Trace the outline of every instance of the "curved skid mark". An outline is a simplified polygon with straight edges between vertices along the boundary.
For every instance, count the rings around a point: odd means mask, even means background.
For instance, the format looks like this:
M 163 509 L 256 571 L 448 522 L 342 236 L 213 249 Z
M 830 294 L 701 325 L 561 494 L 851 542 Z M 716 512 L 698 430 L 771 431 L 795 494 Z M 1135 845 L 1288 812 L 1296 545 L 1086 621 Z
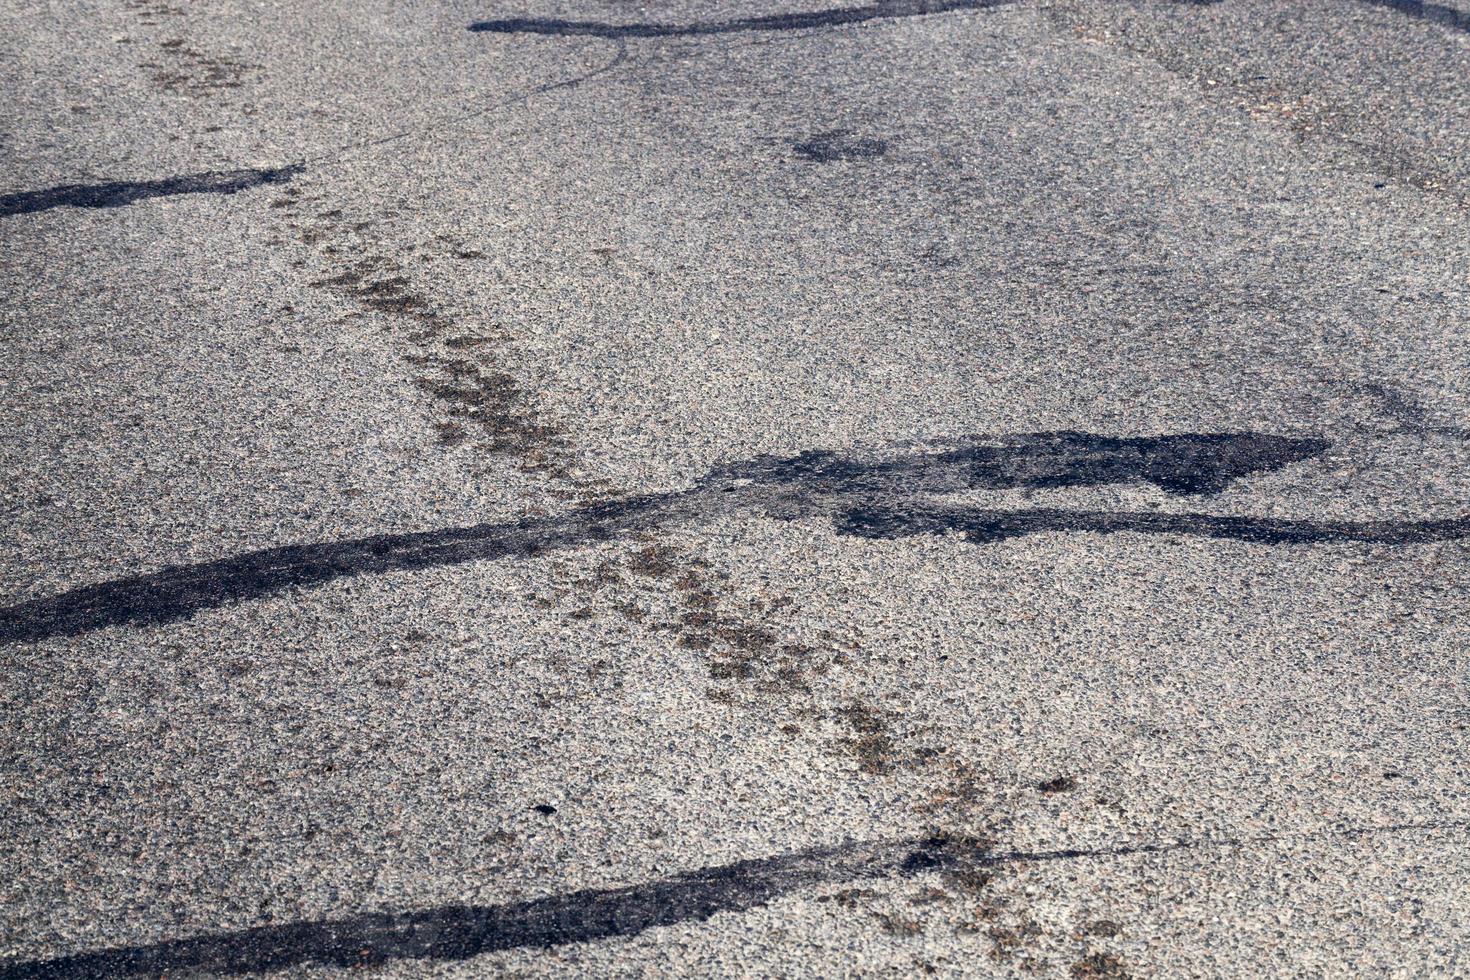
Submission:
M 1331 543 L 1417 544 L 1470 537 L 1470 517 L 1424 521 L 1321 521 L 1203 515 L 1049 510 L 1009 511 L 935 505 L 933 495 L 987 489 L 1056 488 L 1149 482 L 1171 494 L 1212 494 L 1250 473 L 1274 470 L 1316 455 L 1328 448 L 1326 441 L 1255 434 L 1196 434 L 1126 439 L 1066 432 L 1021 435 L 1000 442 L 969 439 L 943 452 L 918 453 L 872 461 L 820 450 L 786 458 L 761 458 L 716 468 L 685 491 L 620 498 L 549 518 L 274 548 L 82 587 L 0 609 L 0 640 L 24 642 L 85 633 L 113 626 L 163 624 L 209 609 L 344 578 L 486 560 L 531 558 L 561 549 L 621 539 L 665 527 L 708 521 L 739 510 L 779 520 L 829 520 L 840 534 L 879 539 L 959 531 L 977 545 L 1042 532 L 1186 534 L 1272 545 Z

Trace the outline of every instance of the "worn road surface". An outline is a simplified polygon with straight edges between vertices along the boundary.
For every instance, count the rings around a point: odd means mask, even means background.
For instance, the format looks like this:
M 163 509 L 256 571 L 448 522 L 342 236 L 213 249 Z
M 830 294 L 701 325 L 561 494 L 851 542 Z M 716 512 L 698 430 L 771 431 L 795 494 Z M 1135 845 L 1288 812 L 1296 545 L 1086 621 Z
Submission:
M 887 0 L 823 7 L 824 0 L 341 0 L 0 0 L 0 507 L 0 979 L 230 974 L 422 976 L 1464 976 L 1470 973 L 1470 0 Z

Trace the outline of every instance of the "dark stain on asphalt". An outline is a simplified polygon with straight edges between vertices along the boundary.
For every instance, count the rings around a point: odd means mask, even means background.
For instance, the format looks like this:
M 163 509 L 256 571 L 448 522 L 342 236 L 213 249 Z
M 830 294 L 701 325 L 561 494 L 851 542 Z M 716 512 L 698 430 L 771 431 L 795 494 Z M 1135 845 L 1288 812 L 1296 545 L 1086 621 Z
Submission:
M 813 680 L 852 662 L 862 647 L 861 632 L 849 625 L 838 631 L 802 624 L 801 607 L 792 597 L 770 589 L 769 582 L 738 578 L 703 557 L 649 534 L 636 536 L 627 547 L 600 550 L 603 560 L 579 576 L 571 571 L 577 561 L 553 561 L 548 569 L 555 584 L 531 600 L 541 610 L 574 603 L 578 607 L 564 615 L 573 622 L 598 616 L 621 617 L 627 628 L 667 637 L 681 650 L 691 652 L 706 668 L 713 685 L 703 691 L 706 697 L 723 705 L 742 705 L 758 710 L 776 705 L 819 730 L 830 722 L 836 736 L 827 746 L 842 756 L 857 759 L 866 772 L 887 771 L 898 758 L 879 757 L 880 750 L 896 756 L 894 738 L 887 737 L 885 714 L 854 701 L 830 711 L 814 697 Z M 787 736 L 801 735 L 802 727 L 788 723 L 776 727 Z
M 373 914 L 332 921 L 296 923 L 0 967 L 0 980 L 29 980 L 202 973 L 231 974 L 263 972 L 310 964 L 362 968 L 394 960 L 462 960 L 485 953 L 525 947 L 542 948 L 637 935 L 648 930 L 759 907 L 799 890 L 865 880 L 899 878 L 959 868 L 986 858 L 985 844 L 966 838 L 936 838 L 842 845 L 706 868 L 631 887 L 584 890 L 521 903 L 495 906 L 446 906 L 418 912 Z
M 752 708 L 777 704 L 818 731 L 830 722 L 834 737 L 828 746 L 844 757 L 855 759 L 865 772 L 886 772 L 907 761 L 889 729 L 890 714 L 854 699 L 831 711 L 814 696 L 813 681 L 852 662 L 863 648 L 861 632 L 849 624 L 839 631 L 800 625 L 802 608 L 791 596 L 771 591 L 768 582 L 739 579 L 706 559 L 649 534 L 635 536 L 626 546 L 602 551 L 603 560 L 579 575 L 572 573 L 573 562 L 554 561 L 548 568 L 554 584 L 531 600 L 541 610 L 570 605 L 566 618 L 574 623 L 600 614 L 621 618 L 628 627 L 670 638 L 678 649 L 692 652 L 706 667 L 713 684 L 704 695 L 722 704 L 744 703 Z M 778 727 L 787 736 L 801 735 L 802 727 L 789 723 Z
M 1037 787 L 1039 791 L 1045 794 L 1053 794 L 1073 791 L 1077 785 L 1076 780 L 1069 776 L 1060 776 L 1041 783 Z
M 976 545 L 1042 532 L 1140 533 L 1189 535 L 1271 545 L 1331 543 L 1418 544 L 1470 537 L 1470 516 L 1433 520 L 1348 521 L 1219 516 L 1199 513 L 1081 511 L 1053 509 L 1001 510 L 933 502 L 933 495 L 981 490 L 1064 488 L 1148 482 L 1171 494 L 1213 494 L 1247 474 L 1274 470 L 1315 456 L 1329 448 L 1325 440 L 1242 433 L 1123 438 L 1071 432 L 1020 435 L 1000 440 L 975 437 L 951 442 L 945 448 L 871 459 L 828 451 L 809 451 L 793 457 L 764 457 L 715 468 L 688 490 L 629 496 L 591 504 L 560 515 L 413 533 L 377 535 L 353 540 L 282 546 L 77 588 L 0 609 L 0 640 L 30 641 L 117 626 L 158 624 L 184 618 L 198 611 L 346 578 L 485 560 L 534 558 L 562 549 L 631 538 L 671 526 L 695 524 L 739 511 L 784 521 L 827 520 L 841 534 L 880 540 L 957 532 Z
M 1470 33 L 1470 12 L 1461 11 L 1442 3 L 1426 2 L 1422 0 L 1360 0 L 1360 2 L 1375 6 L 1387 8 L 1416 19 L 1439 25 L 1457 31 Z
M 848 734 L 838 739 L 838 745 L 856 759 L 862 771 L 872 774 L 886 773 L 892 769 L 897 753 L 887 714 L 861 702 L 852 702 L 836 709 L 833 715 L 846 729 Z
M 1441 425 L 1432 420 L 1429 410 L 1406 392 L 1386 384 L 1371 382 L 1349 386 L 1354 390 L 1370 397 L 1375 402 L 1376 412 L 1394 422 L 1400 431 L 1417 435 L 1441 436 L 1470 442 L 1470 429 L 1459 426 Z
M 678 37 L 761 31 L 787 31 L 840 26 L 878 20 L 985 9 L 1010 3 L 1014 0 L 884 0 L 871 5 L 769 15 L 706 23 L 681 24 L 647 23 L 614 24 L 591 21 L 574 21 L 550 18 L 515 18 L 477 22 L 469 26 L 469 31 L 495 33 L 524 33 L 561 36 L 589 36 L 616 39 Z
M 119 208 L 150 198 L 201 193 L 230 195 L 257 186 L 287 183 L 304 170 L 301 164 L 281 167 L 198 173 L 154 180 L 132 181 L 116 181 L 94 184 L 69 184 L 42 190 L 22 192 L 0 196 L 0 216 L 34 213 L 64 206 L 86 208 Z
M 868 137 L 858 137 L 847 131 L 837 130 L 816 135 L 807 140 L 792 143 L 793 151 L 798 158 L 821 163 L 870 159 L 883 156 L 889 148 L 884 140 Z
M 1297 545 L 1327 543 L 1355 543 L 1401 545 L 1421 544 L 1470 537 L 1470 517 L 1417 521 L 1322 521 L 1220 516 L 1192 513 L 1099 512 L 1055 509 L 1013 510 L 955 507 L 923 507 L 899 510 L 889 506 L 852 510 L 836 525 L 839 533 L 875 539 L 896 539 L 910 536 L 959 532 L 972 544 L 989 544 L 1020 536 L 1050 532 L 1177 534 L 1269 545 Z
M 168 16 L 182 16 L 186 13 L 183 7 L 160 0 L 125 0 L 123 7 L 127 10 L 141 15 L 141 23 L 148 24 L 158 23 L 153 18 Z
M 1070 971 L 1073 977 L 1084 978 L 1114 978 L 1121 980 L 1129 976 L 1123 962 L 1119 956 L 1102 952 L 1093 952 L 1073 964 Z
M 163 61 L 146 61 L 140 66 L 152 70 L 151 80 L 164 92 L 199 97 L 213 95 L 228 89 L 241 88 L 246 75 L 258 70 L 260 66 L 245 63 L 228 56 L 213 55 L 195 48 L 179 37 L 160 43 Z
M 433 400 L 442 416 L 433 422 L 440 444 L 451 449 L 459 447 L 512 459 L 521 470 L 571 483 L 574 455 L 568 432 L 539 409 L 538 396 L 508 366 L 507 348 L 512 340 L 505 331 L 485 323 L 462 325 L 453 311 L 436 302 L 406 258 L 394 258 L 394 249 L 375 239 L 376 220 L 354 220 L 336 208 L 325 209 L 312 205 L 320 198 L 302 194 L 298 187 L 288 187 L 269 205 L 280 213 L 287 230 L 320 254 L 328 273 L 310 283 L 353 301 L 363 311 L 383 317 L 392 336 L 401 341 L 400 353 L 413 369 L 412 383 Z M 420 261 L 466 253 L 466 244 L 441 234 L 417 255 Z M 581 481 L 571 493 L 588 498 L 601 492 L 597 481 Z

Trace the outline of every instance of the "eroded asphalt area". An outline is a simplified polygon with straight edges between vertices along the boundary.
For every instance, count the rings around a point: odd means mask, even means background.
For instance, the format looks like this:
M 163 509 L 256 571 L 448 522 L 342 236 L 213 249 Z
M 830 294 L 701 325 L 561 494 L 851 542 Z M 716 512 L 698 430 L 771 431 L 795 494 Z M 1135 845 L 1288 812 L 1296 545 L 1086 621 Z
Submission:
M 3 15 L 3 536 L 0 977 L 366 972 L 387 975 L 1462 975 L 1470 971 L 1470 589 L 1470 4 L 1405 0 L 1163 2 L 896 0 L 846 7 L 604 0 L 357 0 L 342 4 L 154 0 L 6 3 Z

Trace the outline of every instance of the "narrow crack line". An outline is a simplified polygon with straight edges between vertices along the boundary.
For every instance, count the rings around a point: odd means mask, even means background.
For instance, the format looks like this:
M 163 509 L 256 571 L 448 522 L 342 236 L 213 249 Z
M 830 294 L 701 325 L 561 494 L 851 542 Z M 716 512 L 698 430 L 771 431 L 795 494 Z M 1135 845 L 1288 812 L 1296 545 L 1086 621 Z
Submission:
M 551 82 L 506 98 L 482 108 L 441 118 L 426 124 L 374 139 L 354 143 L 318 156 L 304 158 L 300 164 L 321 167 L 340 162 L 354 153 L 416 136 L 429 136 L 448 126 L 454 126 L 530 100 L 540 95 L 559 90 L 576 88 L 587 82 L 618 69 L 628 61 L 627 44 L 618 42 L 617 52 L 611 60 L 596 68 L 573 77 Z
M 1042 851 L 991 852 L 978 859 L 980 865 L 995 865 L 1112 858 L 1169 853 L 1178 851 L 1241 848 L 1272 844 L 1338 839 L 1355 839 L 1412 832 L 1470 831 L 1470 819 L 1449 818 L 1437 820 L 1362 826 L 1339 826 L 1321 830 L 1290 834 L 1269 834 L 1241 837 L 1216 837 L 1184 838 L 1173 841 L 1150 842 L 1101 848 L 1071 848 Z

